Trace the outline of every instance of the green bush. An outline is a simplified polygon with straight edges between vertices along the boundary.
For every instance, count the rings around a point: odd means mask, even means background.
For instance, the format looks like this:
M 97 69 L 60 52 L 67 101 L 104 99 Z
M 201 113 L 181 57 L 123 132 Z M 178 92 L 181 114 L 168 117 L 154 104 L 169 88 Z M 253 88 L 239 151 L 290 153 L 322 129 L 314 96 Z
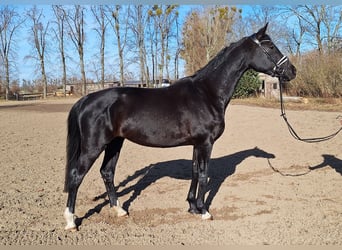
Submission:
M 235 91 L 233 95 L 233 98 L 246 98 L 252 96 L 256 96 L 257 93 L 261 84 L 261 81 L 259 80 L 258 73 L 253 70 L 249 70 L 244 73 L 244 74 L 239 81 L 236 87 Z

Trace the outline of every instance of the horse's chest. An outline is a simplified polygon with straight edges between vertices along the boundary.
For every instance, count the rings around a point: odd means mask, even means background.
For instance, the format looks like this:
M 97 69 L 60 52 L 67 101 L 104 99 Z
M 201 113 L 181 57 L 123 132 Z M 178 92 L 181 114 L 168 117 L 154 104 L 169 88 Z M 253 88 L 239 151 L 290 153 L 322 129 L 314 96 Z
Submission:
M 208 127 L 209 133 L 212 140 L 215 140 L 221 136 L 224 130 L 225 126 L 224 120 L 222 119 L 218 120 L 216 120 L 211 123 Z
M 193 129 L 191 133 L 193 138 L 196 140 L 204 141 L 208 141 L 208 140 L 212 143 L 218 138 L 221 136 L 224 130 L 225 126 L 224 120 L 219 117 L 214 117 L 216 118 L 210 118 L 199 120 L 195 125 L 194 123 Z

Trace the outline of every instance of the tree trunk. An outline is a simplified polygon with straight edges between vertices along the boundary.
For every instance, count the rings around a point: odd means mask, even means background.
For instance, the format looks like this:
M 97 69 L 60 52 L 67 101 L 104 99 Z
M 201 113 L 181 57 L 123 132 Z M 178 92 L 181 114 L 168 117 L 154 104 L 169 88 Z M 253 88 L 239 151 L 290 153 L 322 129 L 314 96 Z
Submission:
M 87 87 L 85 70 L 84 65 L 84 60 L 83 47 L 79 47 L 80 66 L 82 81 L 82 95 L 86 95 L 87 93 Z
M 112 16 L 114 19 L 114 24 L 111 23 L 111 24 L 115 31 L 117 40 L 117 46 L 119 58 L 120 77 L 120 83 L 123 87 L 125 85 L 124 72 L 123 50 L 123 47 L 121 43 L 120 21 L 119 15 L 120 9 L 121 7 L 118 5 L 115 6 L 115 11 L 112 12 Z
M 159 84 L 163 83 L 162 82 L 163 76 L 164 71 L 163 73 L 165 58 L 165 34 L 164 36 L 163 31 L 161 31 L 161 55 L 160 62 L 158 66 L 159 66 Z
M 67 79 L 66 70 L 66 61 L 64 53 L 64 45 L 62 45 L 61 57 L 62 59 L 62 66 L 63 74 L 62 79 L 63 89 L 64 95 L 66 98 L 66 90 L 67 82 L 66 77 Z
M 42 58 L 40 59 L 41 65 L 41 71 L 43 83 L 43 98 L 46 99 L 47 97 L 47 79 L 46 75 L 45 70 L 44 58 Z
M 5 99 L 8 100 L 10 88 L 9 85 L 10 87 L 10 79 L 9 68 L 9 64 L 8 57 L 5 57 L 5 72 L 6 70 L 5 75 L 6 73 L 5 82 Z
M 139 5 L 137 8 L 137 35 L 139 52 L 139 56 L 140 72 L 140 82 L 143 83 L 146 81 L 145 60 L 146 59 L 144 51 L 145 51 L 144 42 L 144 31 L 142 11 L 142 5 Z
M 105 34 L 103 33 L 101 37 L 101 86 L 103 90 L 104 88 L 105 72 L 105 50 L 104 52 L 105 48 Z

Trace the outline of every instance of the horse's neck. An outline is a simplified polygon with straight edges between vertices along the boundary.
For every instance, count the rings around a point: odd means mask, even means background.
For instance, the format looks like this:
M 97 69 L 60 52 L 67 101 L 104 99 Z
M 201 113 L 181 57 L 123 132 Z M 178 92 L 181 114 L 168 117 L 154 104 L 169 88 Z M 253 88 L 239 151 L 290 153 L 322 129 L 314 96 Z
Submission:
M 222 104 L 224 109 L 226 108 L 234 92 L 236 86 L 239 80 L 248 68 L 247 58 L 241 55 L 235 53 L 243 53 L 242 49 L 240 48 L 241 51 L 237 52 L 238 51 L 231 51 L 229 55 L 227 55 L 227 60 L 218 67 L 215 71 L 208 75 L 206 79 L 202 82 L 206 85 L 205 87 L 208 92 L 217 100 L 221 106 Z

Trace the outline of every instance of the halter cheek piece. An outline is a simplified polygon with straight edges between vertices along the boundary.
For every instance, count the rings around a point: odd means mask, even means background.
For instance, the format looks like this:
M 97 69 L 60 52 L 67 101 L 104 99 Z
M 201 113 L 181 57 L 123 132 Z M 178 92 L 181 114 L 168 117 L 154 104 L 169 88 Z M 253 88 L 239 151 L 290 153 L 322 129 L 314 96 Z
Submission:
M 266 48 L 262 46 L 262 43 L 265 42 L 273 42 L 270 40 L 265 40 L 259 41 L 254 34 L 250 37 L 254 43 L 256 43 L 275 65 L 273 69 L 272 70 L 272 75 L 273 77 L 276 76 L 278 77 L 283 75 L 284 74 L 286 70 L 283 68 L 281 68 L 279 67 L 289 60 L 287 56 L 283 56 L 277 63 L 276 61 L 269 53 Z

